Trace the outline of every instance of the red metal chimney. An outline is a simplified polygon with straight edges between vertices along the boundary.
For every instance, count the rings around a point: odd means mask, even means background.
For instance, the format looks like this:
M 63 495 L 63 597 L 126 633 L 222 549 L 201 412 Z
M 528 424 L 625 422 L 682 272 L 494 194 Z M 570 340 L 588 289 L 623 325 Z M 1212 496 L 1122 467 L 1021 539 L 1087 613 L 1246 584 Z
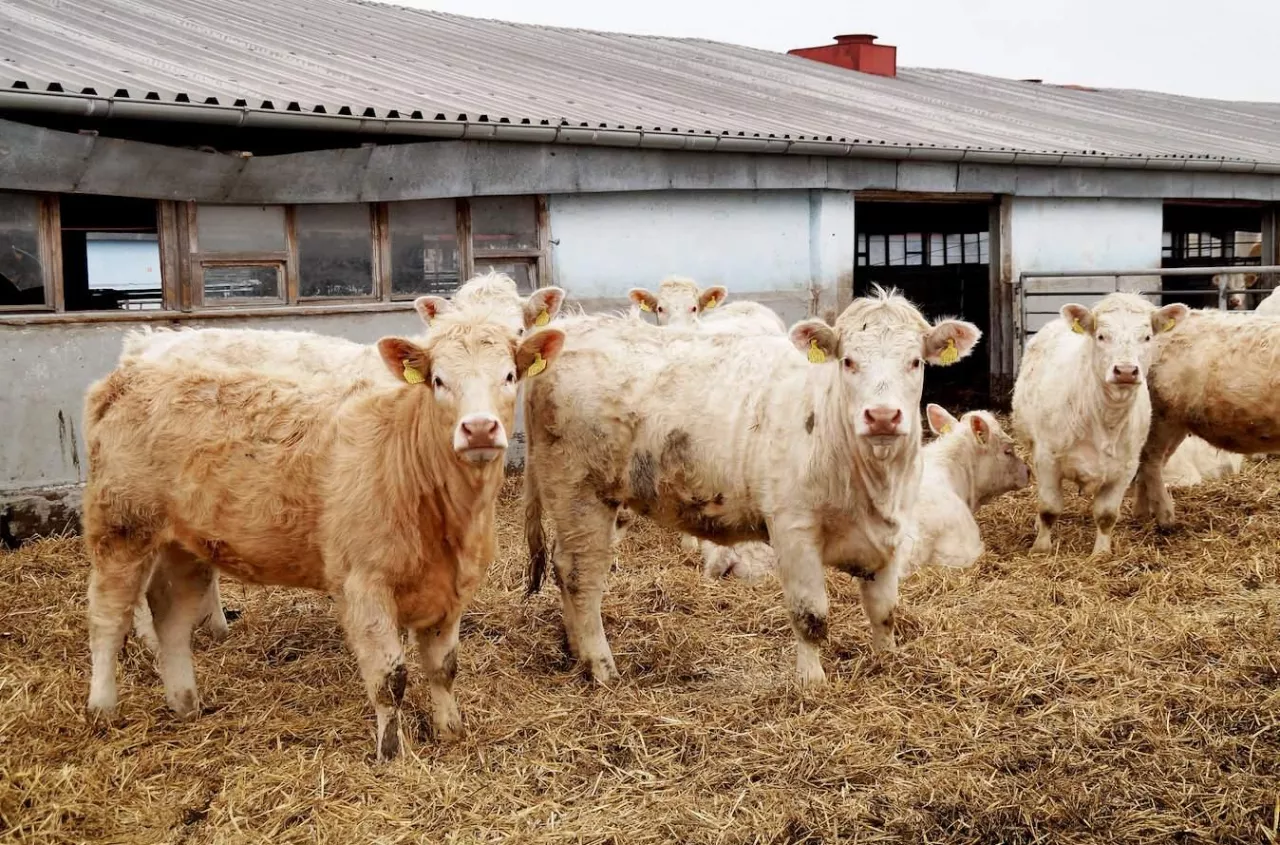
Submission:
M 890 77 L 896 77 L 896 46 L 877 44 L 875 35 L 863 34 L 835 35 L 835 44 L 822 46 L 789 50 L 790 54 L 860 72 Z

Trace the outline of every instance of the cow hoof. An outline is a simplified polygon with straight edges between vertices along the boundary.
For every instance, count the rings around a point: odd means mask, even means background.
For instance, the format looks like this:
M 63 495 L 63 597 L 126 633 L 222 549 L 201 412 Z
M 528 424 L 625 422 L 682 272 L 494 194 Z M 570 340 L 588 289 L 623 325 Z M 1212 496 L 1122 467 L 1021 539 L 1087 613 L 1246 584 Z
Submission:
M 460 716 L 455 704 L 451 703 L 436 708 L 433 716 L 432 727 L 433 734 L 436 740 L 442 742 L 451 742 L 461 739 L 464 734 L 464 730 Z
M 97 726 L 110 726 L 116 723 L 118 716 L 117 708 L 114 702 L 109 704 L 96 704 L 91 701 L 86 708 L 86 718 L 90 725 Z
M 195 689 L 184 689 L 175 691 L 166 696 L 167 702 L 174 715 L 179 719 L 188 720 L 197 716 L 200 711 L 200 703 L 198 694 Z
M 597 684 L 603 686 L 608 686 L 619 679 L 619 674 L 611 657 L 592 660 L 590 664 L 590 669 L 592 680 Z

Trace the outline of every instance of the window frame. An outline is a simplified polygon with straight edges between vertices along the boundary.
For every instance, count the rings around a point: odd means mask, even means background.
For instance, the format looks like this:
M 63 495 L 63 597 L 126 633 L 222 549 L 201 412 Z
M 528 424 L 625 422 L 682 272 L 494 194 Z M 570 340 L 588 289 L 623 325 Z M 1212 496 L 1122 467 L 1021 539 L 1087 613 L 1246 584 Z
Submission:
M 198 202 L 156 200 L 162 296 L 161 309 L 145 311 L 106 310 L 98 311 L 66 311 L 61 248 L 60 194 L 37 194 L 40 205 L 37 236 L 43 268 L 44 304 L 0 307 L 0 324 L 74 323 L 79 322 L 139 322 L 192 319 L 203 317 L 255 316 L 409 310 L 419 294 L 395 294 L 392 287 L 391 202 L 357 203 L 369 209 L 373 283 L 372 294 L 346 297 L 300 297 L 297 210 L 301 204 L 259 203 L 284 207 L 286 248 L 280 251 L 204 252 L 200 249 L 197 227 Z M 476 250 L 473 241 L 471 197 L 444 198 L 455 203 L 460 284 L 474 276 L 478 256 L 481 262 L 518 262 L 530 264 L 533 290 L 552 284 L 548 203 L 547 195 L 513 194 L 514 198 L 532 196 L 535 206 L 536 247 L 519 249 Z M 235 298 L 205 302 L 203 276 L 206 267 L 275 266 L 281 274 L 281 296 L 274 298 Z

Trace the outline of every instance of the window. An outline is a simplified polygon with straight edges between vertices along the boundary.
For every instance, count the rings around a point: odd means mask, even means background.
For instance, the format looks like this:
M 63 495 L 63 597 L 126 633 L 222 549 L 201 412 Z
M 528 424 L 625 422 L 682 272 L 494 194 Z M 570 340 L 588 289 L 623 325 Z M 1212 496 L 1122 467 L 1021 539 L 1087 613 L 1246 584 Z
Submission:
M 389 223 L 391 290 L 393 298 L 414 297 L 424 294 L 449 295 L 460 283 L 461 258 L 459 248 L 457 203 L 453 200 L 425 200 L 393 203 L 389 205 Z
M 295 219 L 298 255 L 299 298 L 347 298 L 372 297 L 374 292 L 372 215 L 370 206 L 365 204 L 307 205 L 296 208 Z
M 40 196 L 26 194 L 0 193 L 0 307 L 13 308 L 49 307 L 53 305 L 46 292 L 46 274 L 41 256 L 40 241 L 42 206 Z
M 195 210 L 197 247 L 193 272 L 199 293 L 198 302 L 203 305 L 276 304 L 287 301 L 286 290 L 285 263 L 288 259 L 287 218 L 284 206 L 230 206 L 200 205 Z
M 475 267 L 476 273 L 481 274 L 493 271 L 510 276 L 516 283 L 520 294 L 526 296 L 538 287 L 537 263 L 535 259 L 491 260 L 476 259 Z
M 538 248 L 536 198 L 531 196 L 518 197 L 478 197 L 470 200 L 473 245 L 477 254 L 486 251 L 508 252 L 515 250 L 532 250 Z
M 158 310 L 163 307 L 163 287 L 156 201 L 125 198 L 86 196 L 66 196 L 60 199 L 58 215 L 62 261 L 62 276 L 65 311 Z
M 970 233 L 918 233 L 898 234 L 858 233 L 856 244 L 856 266 L 936 266 L 960 264 L 988 264 L 990 260 L 989 251 L 989 236 L 987 232 Z

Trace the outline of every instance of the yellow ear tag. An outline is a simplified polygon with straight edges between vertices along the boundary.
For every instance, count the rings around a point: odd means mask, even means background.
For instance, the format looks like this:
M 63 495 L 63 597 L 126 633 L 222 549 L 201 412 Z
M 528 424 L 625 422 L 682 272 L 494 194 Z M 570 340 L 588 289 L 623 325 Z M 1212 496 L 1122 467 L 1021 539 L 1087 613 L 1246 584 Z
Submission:
M 546 368 L 547 363 L 542 357 L 540 353 L 535 353 L 535 358 L 532 364 L 527 369 L 525 373 L 526 377 L 532 377 L 541 373 Z
M 946 346 L 939 355 L 939 360 L 942 365 L 949 365 L 955 363 L 960 357 L 956 343 L 954 338 L 949 338 Z
M 941 429 L 940 433 L 943 435 L 949 434 L 952 429 L 952 424 L 945 424 Z
M 1078 318 L 1073 318 L 1071 326 L 1073 332 L 1080 334 L 1085 334 L 1085 331 Z
M 651 309 L 647 302 L 642 301 L 639 304 L 640 309 L 645 312 L 651 312 Z
M 1176 320 L 1167 320 L 1164 324 L 1161 330 L 1162 333 L 1167 332 L 1173 329 L 1176 325 Z
M 422 373 L 418 370 L 405 362 L 403 372 L 404 381 L 411 384 L 417 384 L 424 383 L 425 379 Z
M 548 311 L 544 308 L 537 316 L 534 322 L 534 326 L 541 327 L 547 325 L 550 319 Z
M 718 306 L 718 300 L 714 298 L 711 298 L 704 307 L 704 310 L 710 310 Z
M 808 359 L 811 363 L 820 364 L 826 362 L 826 355 L 818 346 L 816 339 L 811 339 L 811 343 L 808 352 Z

